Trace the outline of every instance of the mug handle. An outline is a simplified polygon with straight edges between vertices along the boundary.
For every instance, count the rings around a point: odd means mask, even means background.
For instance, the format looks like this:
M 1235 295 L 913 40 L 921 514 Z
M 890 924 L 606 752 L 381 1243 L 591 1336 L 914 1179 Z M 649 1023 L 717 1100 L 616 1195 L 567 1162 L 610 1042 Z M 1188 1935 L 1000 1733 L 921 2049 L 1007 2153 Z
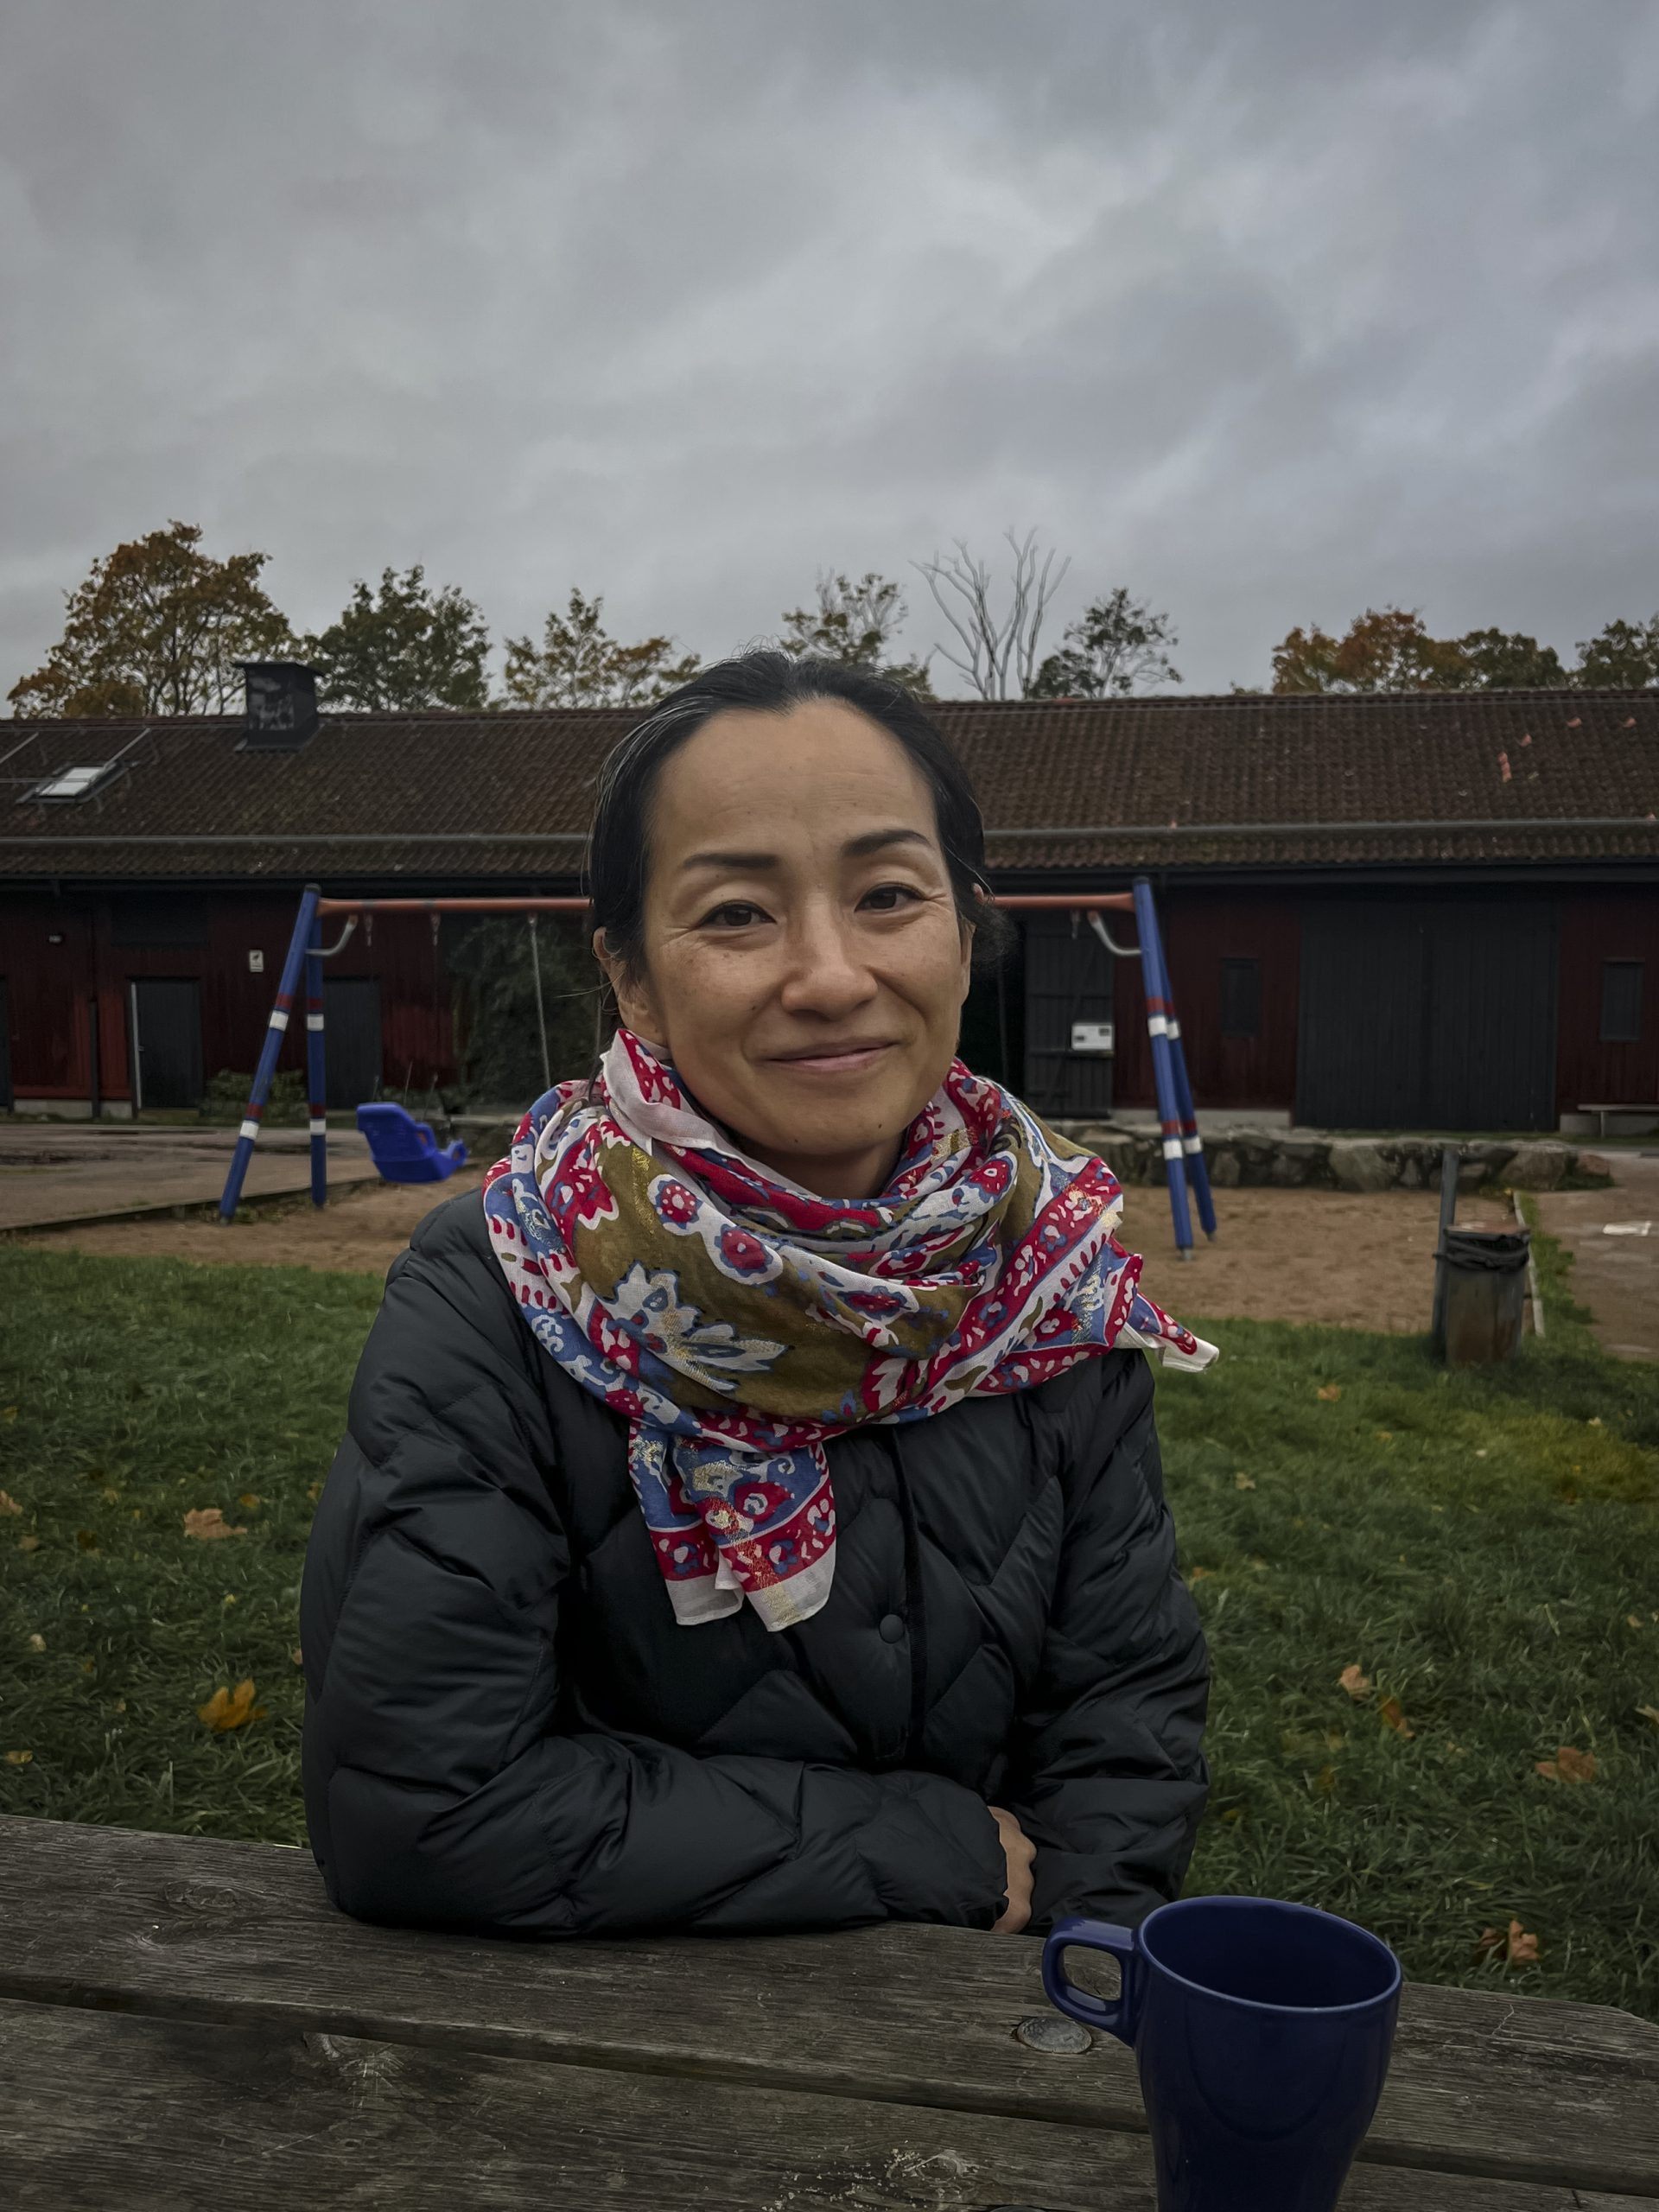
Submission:
M 1128 2044 L 1133 2043 L 1140 2007 L 1138 1955 L 1134 1932 L 1129 1929 L 1084 1917 L 1071 1917 L 1057 1924 L 1045 1941 L 1041 1973 L 1046 1993 L 1054 2006 L 1089 2028 L 1112 2035 Z M 1116 1956 L 1121 1964 L 1121 1989 L 1117 1999 L 1106 1999 L 1077 1988 L 1066 1978 L 1062 1958 L 1066 1948 L 1072 1946 L 1094 1949 Z

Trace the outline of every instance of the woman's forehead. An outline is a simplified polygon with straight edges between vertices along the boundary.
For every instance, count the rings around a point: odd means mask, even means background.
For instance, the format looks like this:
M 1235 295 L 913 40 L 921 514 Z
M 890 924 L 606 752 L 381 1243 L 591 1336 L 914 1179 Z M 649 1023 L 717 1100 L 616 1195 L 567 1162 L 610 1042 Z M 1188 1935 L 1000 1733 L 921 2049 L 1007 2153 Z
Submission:
M 763 826 L 780 830 L 834 825 L 839 840 L 877 822 L 912 826 L 936 838 L 935 809 L 930 785 L 898 740 L 878 724 L 842 702 L 806 701 L 787 715 L 729 709 L 714 716 L 664 764 L 658 791 L 652 838 L 660 857 L 741 826 L 747 844 Z

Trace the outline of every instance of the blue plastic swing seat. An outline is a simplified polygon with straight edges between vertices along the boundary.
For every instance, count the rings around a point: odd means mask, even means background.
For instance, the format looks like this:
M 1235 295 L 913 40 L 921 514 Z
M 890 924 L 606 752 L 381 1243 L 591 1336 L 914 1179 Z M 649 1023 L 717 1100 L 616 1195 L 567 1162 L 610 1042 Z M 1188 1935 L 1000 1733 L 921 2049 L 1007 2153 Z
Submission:
M 429 1123 L 416 1121 L 403 1106 L 395 1103 L 361 1103 L 356 1109 L 357 1127 L 367 1140 L 374 1163 L 384 1180 L 401 1184 L 430 1183 L 448 1179 L 467 1159 L 466 1145 L 459 1141 L 440 1147 Z

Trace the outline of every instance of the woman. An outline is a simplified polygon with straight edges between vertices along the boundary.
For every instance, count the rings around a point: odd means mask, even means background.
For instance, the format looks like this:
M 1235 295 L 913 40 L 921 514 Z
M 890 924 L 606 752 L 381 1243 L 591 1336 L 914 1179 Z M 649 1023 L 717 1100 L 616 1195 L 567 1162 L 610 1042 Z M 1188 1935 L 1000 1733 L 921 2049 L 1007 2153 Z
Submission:
M 850 668 L 758 652 L 710 669 L 656 708 L 606 762 L 589 848 L 594 944 L 621 1021 L 594 1085 L 562 1085 L 534 1107 L 486 1184 L 429 1214 L 391 1270 L 311 1535 L 302 1592 L 306 1817 L 331 1898 L 362 1919 L 537 1936 L 672 1925 L 709 1931 L 823 1928 L 898 1918 L 1036 1933 L 1074 1910 L 1132 1923 L 1179 1887 L 1204 1799 L 1206 1660 L 1161 1491 L 1146 1346 L 1189 1365 L 1214 1355 L 1137 1292 L 1138 1263 L 1110 1239 L 1121 1195 L 1110 1173 L 953 1058 L 972 963 L 1007 925 L 986 899 L 982 821 L 960 766 L 907 693 Z

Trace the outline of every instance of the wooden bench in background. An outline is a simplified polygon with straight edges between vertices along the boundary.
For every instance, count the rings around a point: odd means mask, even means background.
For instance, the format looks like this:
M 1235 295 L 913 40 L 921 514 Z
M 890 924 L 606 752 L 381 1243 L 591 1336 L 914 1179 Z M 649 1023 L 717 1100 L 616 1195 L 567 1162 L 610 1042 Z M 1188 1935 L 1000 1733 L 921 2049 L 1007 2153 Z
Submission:
M 1649 1120 L 1659 1120 L 1659 1105 L 1596 1103 L 1580 1103 L 1576 1109 L 1580 1114 L 1593 1115 L 1598 1117 L 1598 1137 L 1604 1139 L 1607 1136 L 1606 1119 L 1611 1116 L 1636 1116 Z
M 1036 1941 L 908 1925 L 817 1937 L 530 1942 L 375 1929 L 332 1910 L 308 1851 L 0 1817 L 0 2204 L 25 2212 L 299 2212 L 384 2206 L 406 2212 L 810 2212 L 815 2206 L 936 2212 L 1153 2212 L 1143 2113 L 1128 2053 L 1108 2039 L 1082 2051 L 1031 2048 L 1016 2032 L 1028 2018 L 1060 2026 L 1041 1996 Z M 1659 2028 L 1614 2009 L 1413 1985 L 1382 2104 L 1344 2198 L 1344 2212 L 1629 2212 L 1659 2201 Z

